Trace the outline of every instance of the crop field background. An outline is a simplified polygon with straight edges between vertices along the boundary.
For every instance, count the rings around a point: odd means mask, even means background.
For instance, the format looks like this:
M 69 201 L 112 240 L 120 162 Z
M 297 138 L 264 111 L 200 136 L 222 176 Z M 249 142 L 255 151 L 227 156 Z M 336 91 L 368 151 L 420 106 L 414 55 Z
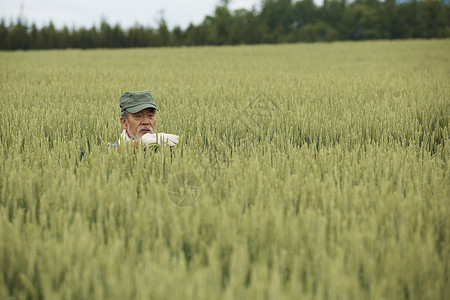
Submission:
M 77 50 L 0 52 L 0 273 L 0 299 L 424 299 L 446 299 L 450 293 L 450 40 L 411 41 L 216 47 L 109 50 Z M 164 147 L 156 151 L 133 150 L 129 144 L 121 144 L 120 154 L 106 144 L 116 143 L 121 132 L 119 98 L 125 91 L 150 89 L 158 105 L 157 131 L 180 135 L 180 142 L 172 153 Z

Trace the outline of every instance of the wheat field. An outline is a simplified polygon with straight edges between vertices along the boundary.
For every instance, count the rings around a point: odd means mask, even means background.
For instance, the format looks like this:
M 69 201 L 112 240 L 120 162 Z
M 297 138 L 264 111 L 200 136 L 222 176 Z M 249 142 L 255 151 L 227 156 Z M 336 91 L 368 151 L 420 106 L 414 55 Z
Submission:
M 114 50 L 77 50 L 0 52 L 0 118 L 0 299 L 446 299 L 450 293 L 450 55 L 450 40 L 417 40 L 259 46 L 170 48 Z M 119 154 L 107 143 L 116 143 L 121 132 L 119 98 L 125 91 L 150 90 L 158 104 L 157 131 L 180 135 L 180 142 L 171 153 L 165 146 L 151 152 L 122 143 Z

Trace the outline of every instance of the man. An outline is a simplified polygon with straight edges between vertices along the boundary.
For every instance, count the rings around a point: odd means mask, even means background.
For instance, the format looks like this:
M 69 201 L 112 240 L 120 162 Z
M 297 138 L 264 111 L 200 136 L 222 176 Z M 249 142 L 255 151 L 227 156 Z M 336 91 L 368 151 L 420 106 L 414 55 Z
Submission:
M 123 128 L 124 129 L 119 140 L 119 145 L 123 141 L 131 141 L 136 145 L 141 141 L 144 145 L 151 144 L 162 144 L 171 146 L 172 149 L 178 142 L 179 137 L 176 135 L 164 133 L 155 134 L 155 130 L 157 106 L 150 92 L 146 90 L 144 91 L 133 91 L 124 93 L 120 98 L 120 102 L 121 114 L 120 121 Z

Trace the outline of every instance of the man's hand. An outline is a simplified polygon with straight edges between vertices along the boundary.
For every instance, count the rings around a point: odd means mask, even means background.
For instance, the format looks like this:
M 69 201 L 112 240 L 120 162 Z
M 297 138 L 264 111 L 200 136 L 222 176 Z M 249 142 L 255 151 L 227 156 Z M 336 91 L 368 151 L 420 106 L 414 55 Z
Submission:
M 177 144 L 179 140 L 179 136 L 177 135 L 170 134 L 164 133 L 159 133 L 158 136 L 158 144 L 164 143 L 164 145 L 168 144 L 167 145 L 172 147 L 176 145 Z
M 179 136 L 177 135 L 169 134 L 165 133 L 153 134 L 147 133 L 142 136 L 141 139 L 144 144 L 144 145 L 151 144 L 160 144 L 167 145 L 172 147 L 176 145 L 177 144 L 179 140 Z
M 146 133 L 141 137 L 141 141 L 142 141 L 144 145 L 151 144 L 156 144 L 157 142 L 157 138 L 156 134 Z

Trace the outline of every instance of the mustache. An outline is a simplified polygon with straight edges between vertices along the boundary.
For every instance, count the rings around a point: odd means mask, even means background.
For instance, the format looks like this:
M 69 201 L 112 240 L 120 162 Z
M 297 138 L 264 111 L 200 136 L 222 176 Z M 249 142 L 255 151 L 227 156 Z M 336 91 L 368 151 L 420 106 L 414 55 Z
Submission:
M 143 130 L 150 131 L 151 134 L 155 133 L 154 132 L 153 128 L 149 126 L 143 126 L 138 128 L 138 132 L 145 131 Z

